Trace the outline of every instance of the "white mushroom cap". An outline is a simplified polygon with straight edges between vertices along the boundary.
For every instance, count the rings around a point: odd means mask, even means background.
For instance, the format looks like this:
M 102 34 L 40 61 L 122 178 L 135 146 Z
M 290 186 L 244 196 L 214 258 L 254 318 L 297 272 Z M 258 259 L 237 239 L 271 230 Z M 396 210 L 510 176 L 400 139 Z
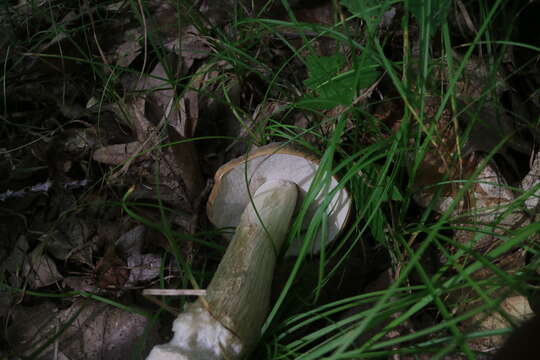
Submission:
M 268 181 L 275 180 L 284 180 L 296 183 L 299 190 L 299 205 L 303 202 L 304 196 L 308 191 L 319 166 L 319 161 L 312 155 L 289 145 L 276 143 L 261 147 L 245 156 L 232 160 L 221 167 L 215 175 L 215 183 L 208 201 L 207 212 L 210 220 L 217 228 L 236 227 L 239 222 L 240 216 L 250 201 L 250 194 L 253 195 L 259 187 Z M 338 234 L 347 221 L 351 207 L 351 200 L 346 190 L 343 188 L 335 193 L 327 208 L 327 221 L 328 225 L 326 243 L 332 241 Z M 302 230 L 307 229 L 312 218 L 327 196 L 338 184 L 338 180 L 333 176 L 328 186 L 319 193 L 311 204 L 303 223 Z M 285 255 L 289 256 L 298 255 L 303 239 L 299 238 L 292 243 Z M 310 252 L 315 253 L 320 250 L 320 232 L 317 239 L 313 241 Z

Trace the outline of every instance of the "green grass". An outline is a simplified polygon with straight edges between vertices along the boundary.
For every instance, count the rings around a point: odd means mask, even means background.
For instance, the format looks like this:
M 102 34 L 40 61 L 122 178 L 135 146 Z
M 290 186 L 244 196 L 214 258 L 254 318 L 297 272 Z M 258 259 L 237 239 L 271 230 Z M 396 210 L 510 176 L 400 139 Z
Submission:
M 540 265 L 535 236 L 540 230 L 538 221 L 503 233 L 496 231 L 498 224 L 459 223 L 452 212 L 479 181 L 477 176 L 505 145 L 502 141 L 486 153 L 485 158 L 466 179 L 440 178 L 432 184 L 434 200 L 424 209 L 414 203 L 417 175 L 426 156 L 437 154 L 450 164 L 461 164 L 465 155 L 458 150 L 451 153 L 441 145 L 445 135 L 436 124 L 450 112 L 447 128 L 463 128 L 458 133 L 450 131 L 456 144 L 463 144 L 474 129 L 472 121 L 464 129 L 457 117 L 497 97 L 497 74 L 502 66 L 503 56 L 510 47 L 524 47 L 538 52 L 540 48 L 512 41 L 512 27 L 498 29 L 502 16 L 517 16 L 516 7 L 503 0 L 469 2 L 478 33 L 466 40 L 457 39 L 449 19 L 454 3 L 448 0 L 363 1 L 333 0 L 336 9 L 340 3 L 352 16 L 339 9 L 333 27 L 298 22 L 290 8 L 288 20 L 245 18 L 239 8 L 229 30 L 204 27 L 204 17 L 178 18 L 179 24 L 193 22 L 215 47 L 206 65 L 225 61 L 231 66 L 198 92 L 230 107 L 239 123 L 251 115 L 259 104 L 282 103 L 284 109 L 249 131 L 252 143 L 260 145 L 274 140 L 300 144 L 321 156 L 320 169 L 290 230 L 289 241 L 302 236 L 303 246 L 269 312 L 255 356 L 270 359 L 313 359 L 388 358 L 396 354 L 409 355 L 429 354 L 434 360 L 456 351 L 473 360 L 479 355 L 469 341 L 507 333 L 509 329 L 477 330 L 472 325 L 493 312 L 515 322 L 500 305 L 508 293 L 535 295 L 537 276 L 531 276 Z M 16 124 L 7 119 L 12 110 L 5 92 L 19 63 L 29 58 L 73 61 L 84 68 L 99 108 L 124 98 L 118 90 L 119 75 L 128 71 L 139 76 L 141 71 L 102 63 L 92 42 L 93 32 L 114 19 L 94 16 L 94 24 L 83 22 L 69 32 L 85 39 L 81 44 L 70 39 L 72 50 L 67 56 L 60 48 L 52 54 L 41 53 L 42 46 L 64 31 L 53 13 L 56 5 L 35 6 L 36 12 L 26 18 L 28 32 L 4 52 L 2 83 L 4 96 L 1 132 L 9 136 L 22 136 L 29 142 L 37 137 L 26 129 L 33 126 L 48 137 L 63 127 L 49 128 L 38 121 Z M 211 276 L 211 270 L 194 268 L 185 259 L 178 245 L 190 240 L 212 256 L 225 250 L 214 243 L 217 233 L 205 228 L 194 234 L 180 233 L 171 227 L 170 217 L 175 212 L 160 201 L 155 206 L 129 200 L 129 190 L 114 204 L 135 220 L 160 231 L 167 240 L 174 258 L 185 276 L 173 286 L 204 288 Z M 335 174 L 341 179 L 337 190 L 347 188 L 353 200 L 354 213 L 345 232 L 330 246 L 323 247 L 319 257 L 308 255 L 308 248 L 326 226 L 324 212 L 332 193 L 303 233 L 301 227 L 309 203 Z M 329 300 L 324 292 L 332 291 L 360 246 L 385 249 L 394 278 L 385 290 L 366 292 L 360 286 L 356 294 Z M 177 77 L 166 57 L 159 33 L 147 29 L 140 41 L 145 47 L 144 72 L 158 61 L 167 66 L 167 82 L 182 95 L 192 86 L 188 78 Z M 465 107 L 460 106 L 459 87 L 471 58 L 481 55 L 486 59 L 488 74 L 482 93 Z M 253 75 L 260 78 L 267 88 L 255 89 L 258 104 L 245 100 L 238 105 L 229 97 L 230 79 L 234 77 L 248 84 Z M 393 21 L 398 23 L 401 56 L 388 56 L 395 30 L 388 34 L 378 26 L 382 17 L 393 5 L 402 10 Z M 517 248 L 526 250 L 530 258 L 525 266 L 508 273 L 495 259 Z M 402 107 L 399 128 L 391 129 L 372 114 L 378 107 L 394 103 Z M 317 55 L 314 45 L 317 39 L 327 36 L 348 50 L 328 56 Z M 444 186 L 462 185 L 445 214 L 437 214 L 435 208 Z M 523 201 L 538 189 L 532 189 L 505 206 L 497 221 L 523 207 Z M 366 89 L 381 79 L 391 95 L 362 97 Z M 487 233 L 499 240 L 486 252 L 477 251 L 474 242 Z M 137 214 L 144 207 L 158 208 L 162 221 L 157 225 Z M 462 227 L 477 235 L 468 243 L 459 243 L 452 235 Z M 434 252 L 447 260 L 435 270 L 426 265 L 426 257 Z M 302 112 L 311 118 L 307 128 L 297 126 L 290 119 Z M 150 14 L 141 17 L 138 1 L 129 2 L 136 20 L 145 24 Z M 437 321 L 424 326 L 417 325 L 414 332 L 404 331 L 425 315 Z M 226 141 L 225 133 L 214 137 L 193 138 L 186 141 Z M 432 96 L 440 99 L 432 115 L 424 111 Z M 302 45 L 283 35 L 283 28 L 294 29 Z M 279 63 L 272 64 L 272 46 L 283 50 Z M 125 305 L 90 294 L 54 294 L 87 296 L 118 306 Z M 437 68 L 447 69 L 446 82 L 434 76 Z M 304 278 L 312 278 L 308 289 L 299 296 Z M 490 270 L 490 275 L 479 280 L 477 271 Z M 50 296 L 36 291 L 25 292 L 25 296 Z M 26 55 L 15 52 L 15 46 L 24 46 Z M 181 11 L 190 7 L 187 0 L 179 3 Z M 32 16 L 44 20 L 32 25 Z M 102 120 L 99 112 L 95 125 L 99 127 Z M 172 146 L 179 143 L 165 142 L 159 146 Z M 162 278 L 161 287 L 172 287 Z M 390 338 L 385 335 L 393 331 L 397 335 Z M 215 68 L 202 66 L 200 72 Z M 369 333 L 363 342 L 355 341 Z M 184 300 L 173 301 L 180 307 Z

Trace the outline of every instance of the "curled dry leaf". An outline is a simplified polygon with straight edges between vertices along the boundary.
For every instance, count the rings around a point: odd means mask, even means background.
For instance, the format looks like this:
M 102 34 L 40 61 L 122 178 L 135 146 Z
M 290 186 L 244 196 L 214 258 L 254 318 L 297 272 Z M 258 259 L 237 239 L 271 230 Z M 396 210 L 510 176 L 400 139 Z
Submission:
M 100 260 L 96 266 L 97 280 L 97 286 L 103 289 L 118 289 L 124 287 L 129 277 L 129 270 L 124 260 L 121 259 L 116 253 L 114 247 L 110 246 L 106 251 L 104 257 Z
M 194 143 L 190 141 L 184 141 L 194 136 L 199 116 L 199 92 L 205 73 L 199 76 L 195 75 L 188 85 L 186 90 L 181 98 L 177 100 L 175 92 L 171 87 L 153 93 L 150 101 L 154 101 L 158 118 L 154 119 L 162 123 L 166 118 L 167 131 L 171 144 L 167 147 L 167 151 L 171 151 L 175 161 L 169 163 L 170 171 L 180 176 L 186 185 L 189 194 L 192 199 L 199 195 L 203 187 L 203 180 L 198 158 L 198 153 Z M 162 76 L 162 79 L 167 79 L 162 67 L 159 65 L 154 69 L 153 74 Z M 163 88 L 167 86 L 166 82 L 162 80 L 159 86 Z
M 130 256 L 137 255 L 141 254 L 145 234 L 146 230 L 143 225 L 138 225 L 128 231 L 120 236 L 116 242 L 116 246 L 119 253 L 125 258 L 129 258 Z
M 98 292 L 99 290 L 95 283 L 95 279 L 86 277 L 76 276 L 69 277 L 65 277 L 63 280 L 65 285 L 66 286 L 74 290 L 80 291 L 93 292 Z
M 530 307 L 528 299 L 521 295 L 510 295 L 503 300 L 500 305 L 500 310 L 504 312 L 506 316 L 519 325 L 534 316 L 534 312 Z M 514 325 L 508 321 L 498 312 L 494 312 L 487 315 L 483 313 L 475 316 L 473 321 L 480 324 L 477 325 L 479 330 L 490 331 L 508 328 Z M 489 351 L 494 348 L 498 348 L 504 343 L 505 337 L 503 336 L 489 336 L 475 339 L 469 343 L 476 351 Z
M 140 282 L 143 282 L 151 280 L 159 276 L 161 263 L 161 257 L 154 254 L 142 254 L 142 249 L 146 230 L 143 225 L 139 225 L 122 235 L 116 243 L 118 251 L 127 262 L 127 266 L 129 270 L 129 277 L 127 281 L 126 286 L 134 285 Z
M 142 254 L 138 255 L 134 255 L 128 258 L 127 262 L 130 272 L 129 279 L 128 277 L 127 285 L 134 285 L 140 283 L 149 281 L 159 277 L 160 273 L 161 265 L 161 256 L 154 254 Z
M 437 181 L 433 181 L 430 188 L 425 182 L 426 187 L 415 194 L 414 198 L 420 204 L 425 207 L 429 206 L 434 196 L 438 195 L 433 206 L 433 210 L 441 214 L 446 214 L 452 208 L 453 223 L 465 227 L 484 228 L 487 232 L 480 239 L 476 238 L 474 244 L 470 244 L 477 233 L 476 231 L 462 230 L 456 230 L 456 238 L 459 242 L 472 245 L 476 249 L 487 249 L 494 244 L 496 234 L 504 234 L 509 230 L 527 225 L 530 221 L 529 216 L 518 208 L 508 211 L 509 207 L 514 203 L 515 196 L 497 170 L 494 164 L 488 163 L 480 172 L 477 178 L 468 182 L 456 182 L 461 179 L 457 177 L 447 179 L 455 183 L 437 186 Z M 471 157 L 467 166 L 473 165 L 480 166 L 482 162 L 480 158 Z M 469 188 L 458 201 L 457 196 L 464 187 Z M 429 162 L 422 165 L 426 171 Z M 422 178 L 421 181 L 427 181 L 427 178 Z M 442 192 L 438 193 L 442 186 Z M 438 180 L 442 180 L 441 176 Z
M 125 172 L 132 161 L 138 161 L 148 158 L 147 151 L 159 143 L 158 131 L 144 116 L 145 98 L 137 98 L 130 102 L 125 104 L 118 104 L 118 112 L 123 111 L 127 116 L 127 121 L 133 126 L 136 135 L 137 141 L 131 142 L 124 144 L 117 144 L 106 146 L 95 151 L 93 156 L 93 160 L 107 164 L 118 165 L 123 164 L 122 172 Z M 123 114 L 120 118 L 124 118 Z
M 181 56 L 183 65 L 183 72 L 186 73 L 192 66 L 195 60 L 199 60 L 207 58 L 212 50 L 210 45 L 204 36 L 202 36 L 197 28 L 192 25 L 188 25 L 183 31 L 180 42 L 174 41 L 174 45 L 169 49 L 174 51 Z
M 138 141 L 128 143 L 124 144 L 115 144 L 103 147 L 96 150 L 93 155 L 93 159 L 98 162 L 111 165 L 117 165 L 125 163 L 131 160 L 138 161 L 145 160 L 149 158 L 149 154 L 142 154 L 138 153 L 141 149 L 141 143 Z
M 80 218 L 73 217 L 69 217 L 59 224 L 55 231 L 43 235 L 40 239 L 49 253 L 57 259 L 62 260 L 70 260 L 79 262 L 88 265 L 92 264 L 93 243 L 91 241 L 91 237 L 94 231 L 94 229 L 90 222 Z
M 536 213 L 540 213 L 540 152 L 537 152 L 532 163 L 531 169 L 521 182 L 521 187 L 524 192 L 531 191 L 533 192 L 525 201 L 525 205 L 528 210 Z
M 415 200 L 424 206 L 428 206 L 441 186 L 442 190 L 432 206 L 435 211 L 444 214 L 452 209 L 453 223 L 458 227 L 453 234 L 455 240 L 483 254 L 498 246 L 506 234 L 513 230 L 523 227 L 531 223 L 532 217 L 515 204 L 516 194 L 511 190 L 493 163 L 484 164 L 477 177 L 469 183 L 458 182 L 451 186 L 446 185 L 436 185 L 441 179 L 442 173 L 435 160 L 431 165 L 431 172 L 438 175 L 431 179 L 432 189 L 425 188 L 416 194 Z M 505 287 L 492 296 L 507 296 L 500 308 L 519 323 L 533 314 L 526 297 L 514 294 L 508 296 L 509 289 Z M 465 328 L 473 327 L 480 330 L 496 330 L 510 326 L 499 313 L 483 312 L 460 323 Z M 523 249 L 514 249 L 490 261 L 500 269 L 510 274 L 515 273 L 525 265 L 527 252 Z M 539 163 L 536 158 L 529 173 L 521 183 L 521 190 L 533 192 L 525 202 L 525 206 L 531 210 L 537 209 L 538 203 L 534 188 L 538 183 Z M 456 304 L 456 313 L 462 314 L 481 305 L 483 300 L 477 300 L 477 293 L 470 289 L 463 289 L 462 293 L 450 295 Z M 503 338 L 499 336 L 473 339 L 468 342 L 472 349 L 482 351 L 488 351 L 502 344 Z M 470 174 L 483 163 L 482 158 L 471 155 L 467 163 L 467 173 Z M 471 275 L 474 280 L 491 279 L 495 274 L 490 270 L 483 268 Z M 460 180 L 459 174 L 453 172 L 448 180 Z M 457 200 L 457 195 L 465 186 L 469 186 L 461 198 Z M 427 168 L 430 163 L 425 161 L 421 166 Z M 434 158 L 432 154 L 427 156 L 428 160 Z
M 29 283 L 32 288 L 38 288 L 47 286 L 55 283 L 63 278 L 59 272 L 53 259 L 52 259 L 44 252 L 42 247 L 39 246 L 31 252 L 24 263 L 24 274 Z
M 130 90 L 148 92 L 147 96 L 137 98 L 124 106 L 136 134 L 136 141 L 125 144 L 110 145 L 96 151 L 94 155 L 94 160 L 115 165 L 123 164 L 121 171 L 126 172 L 130 164 L 136 161 L 150 160 L 153 165 L 139 166 L 136 170 L 139 177 L 144 177 L 151 185 L 155 180 L 155 175 L 153 171 L 157 168 L 160 173 L 161 184 L 178 194 L 182 202 L 185 196 L 192 199 L 196 198 L 203 189 L 203 181 L 195 145 L 186 139 L 192 136 L 195 128 L 198 115 L 197 93 L 193 93 L 191 98 L 186 101 L 185 97 L 177 102 L 174 86 L 175 82 L 168 80 L 168 74 L 162 64 L 157 64 L 150 76 L 144 76 L 140 79 L 131 81 L 126 79 L 125 84 Z M 182 111 L 182 104 L 189 106 L 189 111 Z M 180 116 L 185 113 L 191 116 Z
M 61 139 L 60 144 L 62 151 L 68 155 L 73 159 L 81 159 L 87 156 L 95 146 L 97 141 L 97 135 L 94 127 L 87 127 L 85 128 L 81 128 L 66 130 L 61 135 Z
M 142 135 L 140 132 L 146 131 L 149 126 L 146 122 L 160 129 L 163 125 L 168 124 L 174 127 L 178 127 L 178 113 L 175 109 L 174 103 L 175 101 L 175 90 L 176 80 L 174 77 L 175 71 L 172 67 L 167 71 L 162 63 L 158 63 L 153 69 L 150 74 L 141 76 L 131 75 L 125 84 L 128 91 L 146 92 L 144 98 L 146 107 L 149 111 L 141 111 L 145 120 L 139 119 L 133 124 L 141 128 L 137 128 L 137 136 Z
M 118 66 L 124 67 L 128 67 L 139 54 L 141 53 L 142 47 L 140 44 L 140 40 L 143 36 L 143 30 L 139 28 L 129 29 L 123 33 L 123 42 L 116 47 L 116 49 L 113 49 L 113 53 L 110 60 Z

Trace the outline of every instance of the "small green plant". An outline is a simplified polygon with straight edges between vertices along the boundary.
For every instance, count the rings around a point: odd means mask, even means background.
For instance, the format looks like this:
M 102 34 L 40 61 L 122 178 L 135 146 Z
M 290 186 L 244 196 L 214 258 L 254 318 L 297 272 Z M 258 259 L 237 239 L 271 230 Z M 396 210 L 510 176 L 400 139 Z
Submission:
M 305 101 L 311 103 L 315 108 L 322 109 L 330 109 L 338 105 L 346 106 L 352 104 L 355 99 L 358 95 L 358 91 L 369 87 L 375 82 L 379 75 L 377 63 L 372 59 L 368 51 L 364 51 L 360 56 L 354 57 L 351 65 L 352 69 L 347 71 L 343 71 L 346 61 L 345 55 L 339 54 L 323 57 L 311 55 L 307 57 L 306 62 L 309 77 L 304 82 L 306 87 L 315 93 L 318 97 L 306 97 Z

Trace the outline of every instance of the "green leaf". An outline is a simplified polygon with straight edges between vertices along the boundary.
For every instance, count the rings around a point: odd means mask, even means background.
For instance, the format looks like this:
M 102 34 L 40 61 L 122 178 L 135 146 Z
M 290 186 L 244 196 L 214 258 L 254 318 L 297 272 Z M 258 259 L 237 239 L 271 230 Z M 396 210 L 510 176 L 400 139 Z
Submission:
M 377 63 L 368 56 L 367 50 L 363 55 L 354 59 L 353 69 L 345 72 L 340 72 L 345 63 L 345 57 L 340 54 L 324 57 L 311 55 L 307 57 L 306 62 L 308 73 L 308 78 L 304 82 L 307 88 L 311 89 L 317 96 L 307 96 L 303 98 L 303 105 L 311 104 L 311 108 L 318 109 L 329 109 L 339 105 L 350 105 L 356 96 L 359 89 L 370 86 L 377 78 L 379 74 L 376 69 Z
M 307 56 L 306 63 L 309 76 L 305 83 L 306 86 L 314 90 L 319 88 L 326 83 L 339 72 L 345 62 L 344 56 L 340 54 L 336 54 L 332 56 L 321 57 L 313 55 Z
M 341 4 L 347 8 L 350 13 L 363 19 L 367 22 L 368 26 L 377 25 L 380 23 L 382 14 L 388 9 L 388 1 L 374 0 L 341 0 Z
M 375 59 L 371 55 L 371 54 L 366 47 L 361 56 L 355 58 L 354 62 L 356 85 L 358 89 L 366 88 L 372 85 L 376 81 L 380 74 L 380 73 L 377 69 L 379 65 Z
M 308 70 L 308 79 L 305 80 L 305 85 L 317 94 L 322 102 L 318 103 L 314 103 L 315 107 L 320 109 L 331 108 L 339 104 L 346 104 L 351 102 L 355 92 L 354 79 L 349 76 L 345 75 L 339 73 L 345 62 L 345 57 L 340 54 L 330 56 L 322 57 L 311 55 L 307 57 L 306 62 Z

